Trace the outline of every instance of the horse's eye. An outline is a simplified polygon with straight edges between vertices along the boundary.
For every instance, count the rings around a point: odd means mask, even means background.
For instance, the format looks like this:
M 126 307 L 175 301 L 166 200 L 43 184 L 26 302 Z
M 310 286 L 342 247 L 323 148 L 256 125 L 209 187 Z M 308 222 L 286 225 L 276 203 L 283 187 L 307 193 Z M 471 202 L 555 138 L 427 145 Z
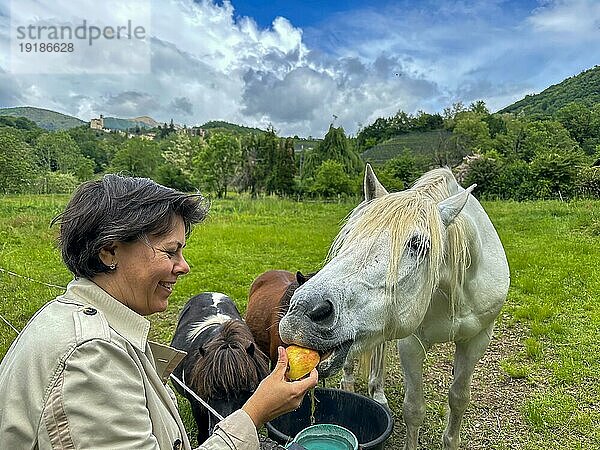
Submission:
M 414 257 L 422 257 L 426 256 L 429 250 L 430 246 L 430 242 L 428 238 L 424 236 L 420 235 L 416 235 L 409 238 L 406 244 L 406 247 L 410 255 Z

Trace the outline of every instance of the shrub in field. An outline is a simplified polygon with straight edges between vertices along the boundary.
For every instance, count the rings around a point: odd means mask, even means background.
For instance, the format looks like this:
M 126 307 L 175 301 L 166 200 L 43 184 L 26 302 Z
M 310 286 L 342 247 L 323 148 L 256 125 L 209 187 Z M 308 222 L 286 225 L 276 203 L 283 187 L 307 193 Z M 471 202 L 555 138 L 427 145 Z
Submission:
M 479 158 L 471 160 L 462 184 L 467 187 L 473 184 L 477 184 L 477 195 L 486 198 L 497 198 L 501 196 L 501 190 L 499 183 L 501 164 L 498 158 L 492 156 L 484 155 Z
M 42 194 L 54 194 L 69 193 L 73 192 L 80 183 L 77 177 L 68 173 L 52 172 L 48 172 L 37 178 L 35 185 L 35 192 Z
M 600 167 L 591 167 L 587 168 L 583 168 L 578 172 L 575 184 L 576 186 L 576 191 L 579 196 L 587 198 L 593 198 L 597 199 L 600 198 Z
M 537 183 L 532 174 L 530 165 L 524 161 L 516 160 L 516 161 L 504 164 L 501 169 L 498 181 L 499 186 L 500 198 L 507 199 L 511 199 L 519 201 L 534 200 L 536 197 L 537 187 Z
M 314 183 L 311 189 L 311 192 L 321 197 L 330 198 L 340 195 L 348 195 L 352 194 L 352 185 L 350 177 L 345 173 L 343 164 L 339 162 L 331 160 L 324 161 L 316 172 Z

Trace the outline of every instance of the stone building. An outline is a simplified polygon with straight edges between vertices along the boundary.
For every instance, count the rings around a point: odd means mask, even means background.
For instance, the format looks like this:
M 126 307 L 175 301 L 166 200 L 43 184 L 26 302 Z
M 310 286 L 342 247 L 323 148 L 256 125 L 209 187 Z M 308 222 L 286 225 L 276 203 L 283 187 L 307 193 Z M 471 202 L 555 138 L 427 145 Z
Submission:
M 102 113 L 99 118 L 92 118 L 90 121 L 90 127 L 91 129 L 102 130 L 104 129 L 104 119 Z

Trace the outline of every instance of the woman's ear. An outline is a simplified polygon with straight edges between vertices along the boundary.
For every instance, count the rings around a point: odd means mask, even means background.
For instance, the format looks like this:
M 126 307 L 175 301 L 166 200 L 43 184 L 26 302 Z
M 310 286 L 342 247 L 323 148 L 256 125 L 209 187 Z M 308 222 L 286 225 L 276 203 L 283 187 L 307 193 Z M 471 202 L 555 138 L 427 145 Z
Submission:
M 115 257 L 115 253 L 116 245 L 112 243 L 103 247 L 102 247 L 99 253 L 99 257 L 103 264 L 109 267 L 117 262 Z

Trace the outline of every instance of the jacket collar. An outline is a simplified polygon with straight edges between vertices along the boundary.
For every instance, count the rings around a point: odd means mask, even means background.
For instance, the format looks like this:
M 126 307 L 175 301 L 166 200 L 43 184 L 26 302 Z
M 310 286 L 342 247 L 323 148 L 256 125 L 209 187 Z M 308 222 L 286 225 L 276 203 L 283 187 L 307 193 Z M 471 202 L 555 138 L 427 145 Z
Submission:
M 76 278 L 68 284 L 66 292 L 64 296 L 74 300 L 79 300 L 96 308 L 103 313 L 110 326 L 114 330 L 142 352 L 145 351 L 150 325 L 150 321 L 132 310 L 128 307 L 111 296 L 91 280 L 84 278 Z

